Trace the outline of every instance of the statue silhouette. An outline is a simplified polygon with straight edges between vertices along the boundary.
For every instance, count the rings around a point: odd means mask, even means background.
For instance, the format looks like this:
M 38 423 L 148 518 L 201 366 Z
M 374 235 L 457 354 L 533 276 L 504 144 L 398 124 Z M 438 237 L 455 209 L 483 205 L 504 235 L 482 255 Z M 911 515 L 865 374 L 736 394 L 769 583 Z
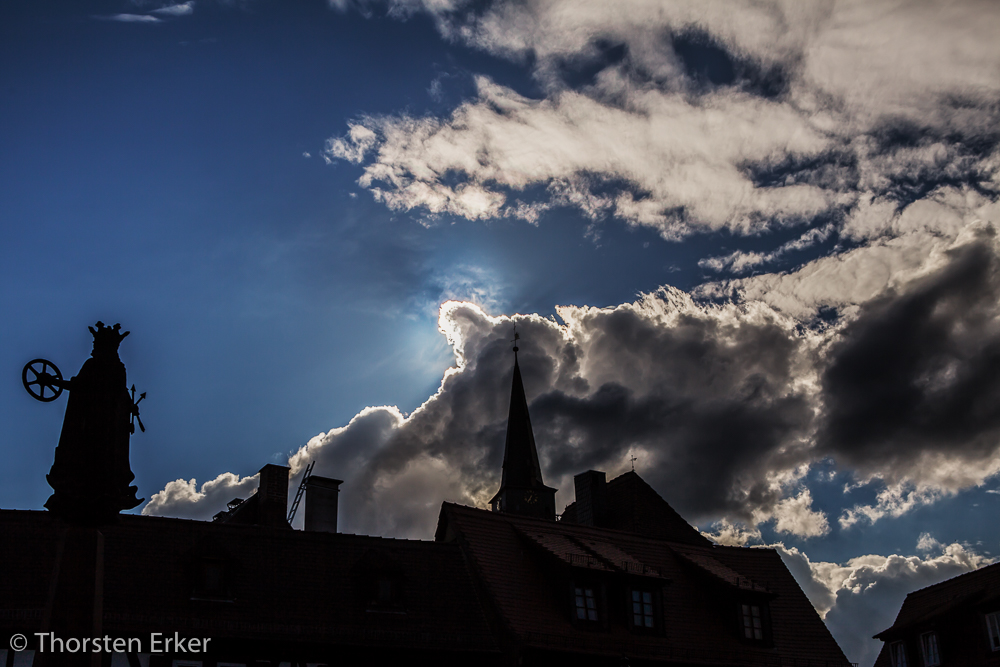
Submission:
M 120 324 L 109 327 L 98 321 L 97 328 L 88 327 L 94 337 L 93 352 L 76 376 L 69 380 L 53 380 L 54 384 L 70 392 L 63 425 L 52 468 L 46 478 L 54 492 L 45 504 L 46 508 L 67 521 L 96 525 L 113 522 L 120 511 L 136 507 L 144 500 L 136 497 L 137 486 L 129 486 L 134 478 L 129 461 L 129 442 L 132 429 L 131 418 L 138 415 L 138 409 L 127 389 L 126 370 L 118 355 L 119 344 L 130 332 L 119 333 Z

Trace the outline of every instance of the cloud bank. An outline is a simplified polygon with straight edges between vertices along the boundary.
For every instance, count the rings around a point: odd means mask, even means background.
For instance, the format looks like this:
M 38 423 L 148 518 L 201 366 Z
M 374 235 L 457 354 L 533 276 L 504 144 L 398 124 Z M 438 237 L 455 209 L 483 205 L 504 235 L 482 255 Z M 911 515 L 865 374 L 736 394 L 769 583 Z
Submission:
M 936 551 L 937 555 L 928 554 L 924 557 L 893 555 L 866 555 L 853 558 L 846 563 L 813 562 L 798 549 L 780 544 L 770 546 L 777 549 L 783 560 L 815 607 L 825 619 L 827 625 L 850 660 L 866 665 L 873 664 L 883 644 L 870 636 L 891 626 L 907 594 L 978 568 L 992 562 L 963 545 L 955 543 L 944 546 L 925 533 L 916 547 L 920 551 Z
M 448 500 L 483 506 L 498 486 L 513 361 L 508 340 L 515 323 L 521 336 L 521 364 L 545 479 L 562 490 L 560 504 L 571 502 L 572 475 L 589 468 L 621 473 L 631 455 L 638 456 L 640 473 L 689 519 L 703 525 L 718 520 L 752 530 L 766 521 L 777 531 L 805 538 L 828 534 L 831 518 L 815 506 L 805 478 L 813 465 L 829 461 L 861 483 L 881 484 L 876 504 L 846 508 L 838 520 L 841 528 L 903 514 L 914 507 L 983 483 L 1000 473 L 1000 425 L 993 409 L 1000 389 L 995 368 L 1000 341 L 1000 257 L 995 236 L 985 232 L 943 254 L 941 267 L 887 289 L 835 324 L 795 319 L 760 301 L 710 303 L 668 286 L 615 308 L 558 307 L 559 321 L 534 315 L 492 316 L 470 303 L 449 301 L 441 307 L 439 327 L 453 349 L 455 365 L 445 373 L 438 392 L 408 416 L 391 407 L 367 407 L 347 425 L 315 437 L 289 460 L 295 474 L 314 458 L 318 473 L 345 479 L 345 530 L 406 536 L 431 535 L 440 501 Z M 178 480 L 179 487 L 146 508 L 149 513 L 185 513 L 212 497 L 193 493 L 194 484 Z

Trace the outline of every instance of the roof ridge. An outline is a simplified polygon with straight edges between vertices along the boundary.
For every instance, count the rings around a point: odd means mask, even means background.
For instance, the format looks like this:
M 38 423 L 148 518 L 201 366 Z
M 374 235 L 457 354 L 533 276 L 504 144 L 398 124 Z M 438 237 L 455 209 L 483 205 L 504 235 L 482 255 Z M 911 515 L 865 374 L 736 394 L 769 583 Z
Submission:
M 623 529 L 593 526 L 559 521 L 554 522 L 550 520 L 534 517 L 493 512 L 488 509 L 459 504 L 445 501 L 442 505 L 447 505 L 464 511 L 479 512 L 492 517 L 503 518 L 504 520 L 529 521 L 550 528 L 569 530 L 581 530 L 597 534 L 610 532 L 620 535 L 629 536 L 636 539 L 654 541 L 670 545 L 682 545 L 683 547 L 710 548 L 722 545 L 714 545 L 710 543 L 704 545 L 700 545 L 657 537 L 652 535 L 642 534 Z

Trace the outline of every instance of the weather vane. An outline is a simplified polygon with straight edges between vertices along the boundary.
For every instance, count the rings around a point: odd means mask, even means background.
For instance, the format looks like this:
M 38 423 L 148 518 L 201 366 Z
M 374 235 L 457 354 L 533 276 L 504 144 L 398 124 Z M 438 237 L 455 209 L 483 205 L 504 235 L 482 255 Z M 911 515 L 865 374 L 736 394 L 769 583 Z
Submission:
M 630 452 L 630 458 L 632 470 L 633 473 L 635 470 L 635 462 L 638 458 L 634 456 L 634 454 Z
M 510 341 L 514 344 L 513 349 L 515 356 L 519 349 L 517 342 L 520 338 L 519 334 L 516 331 L 516 325 L 515 323 L 513 331 L 514 338 Z

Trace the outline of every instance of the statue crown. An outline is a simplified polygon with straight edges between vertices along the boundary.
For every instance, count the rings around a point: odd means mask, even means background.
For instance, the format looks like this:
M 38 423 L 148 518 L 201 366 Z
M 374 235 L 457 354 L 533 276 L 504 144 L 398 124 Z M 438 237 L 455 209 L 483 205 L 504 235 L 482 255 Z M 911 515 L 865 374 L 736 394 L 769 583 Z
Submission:
M 121 328 L 120 323 L 116 323 L 113 327 L 106 327 L 103 322 L 97 321 L 96 328 L 88 327 L 94 338 L 94 353 L 116 353 L 121 342 L 130 332 L 119 333 Z

